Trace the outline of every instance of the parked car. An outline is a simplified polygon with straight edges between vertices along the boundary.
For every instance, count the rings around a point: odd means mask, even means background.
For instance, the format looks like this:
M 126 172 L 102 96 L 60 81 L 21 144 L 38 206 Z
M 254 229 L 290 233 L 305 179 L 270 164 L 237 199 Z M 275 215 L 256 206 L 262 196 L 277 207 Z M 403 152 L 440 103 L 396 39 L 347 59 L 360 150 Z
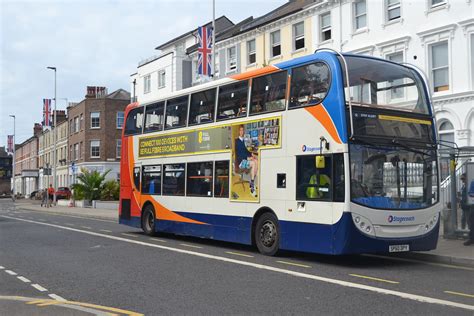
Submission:
M 37 195 L 41 194 L 40 193 L 40 191 L 33 191 L 32 193 L 31 191 L 29 198 L 32 199 L 37 199 Z
M 56 198 L 57 200 L 62 199 L 69 199 L 71 195 L 71 192 L 69 188 L 67 187 L 59 187 L 56 192 Z

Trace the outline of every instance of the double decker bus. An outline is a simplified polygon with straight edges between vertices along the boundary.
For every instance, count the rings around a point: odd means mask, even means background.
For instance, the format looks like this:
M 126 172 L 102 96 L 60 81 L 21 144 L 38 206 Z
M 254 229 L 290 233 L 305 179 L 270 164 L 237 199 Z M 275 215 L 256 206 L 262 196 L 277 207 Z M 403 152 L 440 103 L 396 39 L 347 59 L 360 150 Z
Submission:
M 132 103 L 127 108 L 122 140 L 121 177 L 119 223 L 140 228 L 148 235 L 163 232 L 255 245 L 262 254 L 273 255 L 280 249 L 328 254 L 377 253 L 430 250 L 436 247 L 438 237 L 440 205 L 435 119 L 426 81 L 421 72 L 414 67 L 367 56 L 343 54 L 323 49 L 310 55 L 182 90 L 147 104 Z

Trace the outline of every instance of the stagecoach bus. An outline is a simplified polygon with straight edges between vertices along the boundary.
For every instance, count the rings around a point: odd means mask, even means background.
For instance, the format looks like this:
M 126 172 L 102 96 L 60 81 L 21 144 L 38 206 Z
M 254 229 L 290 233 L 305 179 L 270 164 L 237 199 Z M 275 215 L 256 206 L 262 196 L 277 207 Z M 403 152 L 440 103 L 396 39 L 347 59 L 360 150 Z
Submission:
M 146 104 L 132 103 L 127 108 L 122 140 L 121 178 L 119 223 L 143 229 L 147 235 L 163 232 L 255 245 L 262 254 L 274 255 L 279 249 L 329 254 L 372 253 L 430 250 L 436 248 L 439 225 L 440 204 L 435 121 L 427 84 L 422 73 L 414 67 L 372 57 L 322 50 L 310 55 L 178 91 Z

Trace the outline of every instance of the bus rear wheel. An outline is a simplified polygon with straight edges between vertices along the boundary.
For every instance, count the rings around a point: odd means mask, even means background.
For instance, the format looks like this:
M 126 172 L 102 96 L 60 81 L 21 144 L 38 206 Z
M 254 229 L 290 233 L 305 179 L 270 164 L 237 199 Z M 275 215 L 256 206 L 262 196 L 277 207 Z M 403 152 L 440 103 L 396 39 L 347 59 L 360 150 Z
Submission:
M 279 248 L 280 240 L 280 230 L 279 226 L 278 219 L 273 213 L 265 213 L 259 217 L 254 231 L 255 237 L 254 235 L 256 245 L 260 253 L 270 256 L 274 256 L 278 252 Z
M 148 205 L 143 209 L 142 222 L 142 229 L 146 235 L 151 236 L 155 235 L 155 227 L 156 221 L 154 209 L 152 205 Z

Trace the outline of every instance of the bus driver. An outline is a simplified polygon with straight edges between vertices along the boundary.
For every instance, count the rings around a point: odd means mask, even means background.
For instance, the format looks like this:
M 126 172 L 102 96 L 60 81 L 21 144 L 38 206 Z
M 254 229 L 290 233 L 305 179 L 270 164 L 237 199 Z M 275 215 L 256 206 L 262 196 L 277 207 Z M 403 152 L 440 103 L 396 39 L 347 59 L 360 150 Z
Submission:
M 252 153 L 248 151 L 244 141 L 244 126 L 240 124 L 239 129 L 239 136 L 235 140 L 235 145 L 236 165 L 241 169 L 250 169 L 251 180 L 250 183 L 250 191 L 253 196 L 256 196 L 255 180 L 258 170 L 258 160 Z

